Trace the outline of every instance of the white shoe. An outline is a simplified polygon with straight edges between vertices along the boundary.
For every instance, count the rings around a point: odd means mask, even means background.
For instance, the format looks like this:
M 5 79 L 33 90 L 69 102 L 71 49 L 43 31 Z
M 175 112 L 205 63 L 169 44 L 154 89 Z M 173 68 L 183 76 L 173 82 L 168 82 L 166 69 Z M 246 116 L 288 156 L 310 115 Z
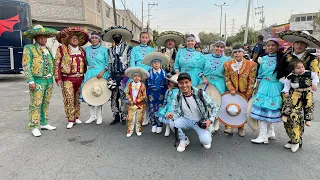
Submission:
M 210 149 L 211 147 L 211 143 L 209 144 L 203 144 L 203 147 L 206 149 Z
M 141 136 L 142 134 L 142 132 L 136 132 L 137 136 Z
M 74 123 L 73 122 L 69 122 L 67 126 L 67 129 L 71 129 L 73 127 Z
M 48 124 L 47 125 L 41 126 L 40 125 L 41 129 L 48 130 L 54 130 L 57 128 L 53 126 L 52 126 Z
M 38 128 L 34 128 L 32 131 L 33 136 L 37 137 L 41 136 L 41 133 L 39 129 Z
M 157 131 L 157 126 L 152 126 L 152 131 L 151 129 L 152 133 L 156 133 Z
M 132 136 L 132 133 L 129 133 L 125 136 L 128 138 Z
M 258 144 L 268 144 L 268 138 L 266 136 L 259 134 L 259 135 L 256 139 L 252 139 L 251 142 Z
M 183 141 L 180 141 L 178 148 L 177 146 L 177 151 L 180 152 L 186 151 L 185 150 L 185 149 L 189 144 L 190 143 L 188 137 L 185 137 L 187 138 Z
M 157 127 L 156 130 L 157 135 L 158 134 L 162 132 L 162 127 Z
M 213 132 L 216 131 L 218 131 L 220 126 L 218 125 L 220 124 L 218 120 L 215 120 L 213 126 Z
M 291 149 L 292 152 L 296 152 L 299 148 L 299 143 L 297 144 L 292 144 Z
M 97 122 L 96 120 L 96 124 L 100 125 L 102 122 L 102 117 L 98 117 Z
M 92 122 L 97 120 L 97 118 L 94 114 L 94 116 L 92 116 L 86 121 L 84 122 L 87 124 L 93 123 Z
M 82 121 L 80 119 L 76 119 L 75 123 L 78 124 L 82 124 Z
M 164 136 L 167 137 L 170 135 L 170 128 L 168 124 L 166 127 L 166 130 Z
M 286 149 L 291 149 L 292 145 L 291 143 L 287 143 L 285 146 Z

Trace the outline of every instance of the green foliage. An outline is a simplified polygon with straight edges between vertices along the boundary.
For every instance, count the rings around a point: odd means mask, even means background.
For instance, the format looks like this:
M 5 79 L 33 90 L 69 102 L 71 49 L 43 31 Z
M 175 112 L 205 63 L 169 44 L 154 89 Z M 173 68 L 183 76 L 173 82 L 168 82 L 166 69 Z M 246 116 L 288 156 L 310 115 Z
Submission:
M 207 47 L 208 47 L 209 53 L 210 51 L 210 46 L 216 42 L 216 41 L 223 40 L 223 37 L 219 37 L 221 36 L 217 33 L 211 33 L 213 32 L 207 33 L 202 31 L 198 34 L 199 40 L 200 38 L 201 45 L 203 45 Z
M 245 31 L 245 26 L 241 26 L 241 27 L 238 33 L 234 36 L 228 37 L 227 41 L 231 43 L 231 45 L 238 44 L 243 44 L 244 37 Z M 256 43 L 257 39 L 257 36 L 260 34 L 252 28 L 249 27 L 248 34 L 248 38 L 247 42 L 250 44 L 252 43 Z

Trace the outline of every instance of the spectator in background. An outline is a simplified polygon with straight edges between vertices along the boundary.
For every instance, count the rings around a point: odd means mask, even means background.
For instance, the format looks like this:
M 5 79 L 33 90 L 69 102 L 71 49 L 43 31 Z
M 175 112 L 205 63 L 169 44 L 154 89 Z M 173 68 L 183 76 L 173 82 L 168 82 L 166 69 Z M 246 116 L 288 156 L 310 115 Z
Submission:
M 265 55 L 264 44 L 263 39 L 265 38 L 261 35 L 259 35 L 258 38 L 258 42 L 255 46 L 252 53 L 253 53 L 252 58 L 253 61 L 256 62 L 257 62 L 258 57 L 261 57 Z

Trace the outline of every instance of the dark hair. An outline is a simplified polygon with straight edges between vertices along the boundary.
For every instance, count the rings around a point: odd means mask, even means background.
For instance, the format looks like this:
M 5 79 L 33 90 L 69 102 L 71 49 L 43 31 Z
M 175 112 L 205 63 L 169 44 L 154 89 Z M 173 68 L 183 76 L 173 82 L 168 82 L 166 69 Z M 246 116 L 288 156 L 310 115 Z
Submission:
M 259 35 L 258 38 L 259 41 L 263 41 L 264 37 L 263 35 Z
M 150 37 L 148 32 L 142 31 L 140 34 L 139 38 L 141 39 L 142 34 L 147 34 L 148 36 L 149 37 Z
M 286 76 L 288 74 L 287 69 L 287 67 L 288 65 L 283 57 L 284 56 L 283 52 L 279 51 L 277 53 L 276 65 L 275 69 L 273 73 L 277 73 L 277 79 L 281 79 L 281 78 Z
M 289 64 L 288 70 L 291 72 L 293 72 L 295 68 L 297 65 L 297 64 L 301 64 L 300 63 L 304 65 L 305 67 L 305 63 L 301 60 L 300 60 L 297 58 L 293 58 Z

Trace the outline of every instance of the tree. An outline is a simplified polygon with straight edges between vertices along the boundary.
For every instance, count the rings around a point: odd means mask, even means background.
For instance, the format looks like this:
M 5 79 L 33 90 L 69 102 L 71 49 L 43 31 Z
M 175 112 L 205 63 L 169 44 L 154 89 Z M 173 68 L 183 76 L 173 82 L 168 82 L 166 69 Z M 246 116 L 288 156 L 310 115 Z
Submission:
M 154 30 L 152 31 L 153 35 L 153 39 L 150 43 L 150 46 L 153 47 L 158 46 L 156 47 L 160 48 L 160 46 L 156 44 L 156 40 L 159 36 L 159 32 L 156 30 Z
M 232 44 L 243 44 L 243 42 L 245 31 L 245 27 L 243 24 L 240 29 L 238 33 L 234 36 L 229 37 L 227 40 L 228 41 Z M 260 34 L 252 28 L 250 27 L 248 31 L 248 41 L 246 41 L 250 44 L 251 43 L 255 43 L 257 39 L 257 36 Z
M 210 53 L 211 45 L 214 44 L 216 41 L 223 40 L 223 37 L 219 37 L 221 36 L 219 34 L 210 32 L 211 33 L 207 33 L 203 31 L 199 33 L 198 36 L 202 45 L 206 46 L 206 47 Z

